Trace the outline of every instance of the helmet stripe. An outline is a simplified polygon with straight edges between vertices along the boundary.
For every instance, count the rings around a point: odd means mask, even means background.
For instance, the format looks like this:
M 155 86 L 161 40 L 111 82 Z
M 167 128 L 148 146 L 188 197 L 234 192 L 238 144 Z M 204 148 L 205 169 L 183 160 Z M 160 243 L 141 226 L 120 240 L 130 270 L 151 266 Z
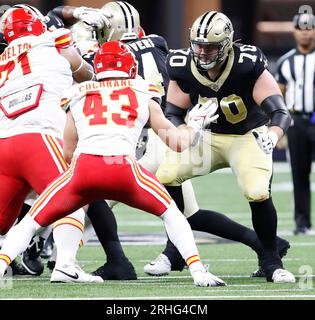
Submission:
M 208 36 L 207 35 L 209 26 L 212 20 L 217 13 L 216 11 L 212 11 L 205 14 L 200 22 L 197 34 L 197 37 L 200 37 L 201 35 L 204 37 Z
M 124 0 L 123 2 L 126 6 L 128 11 L 129 11 L 132 22 L 132 28 L 136 27 L 135 26 L 134 15 L 133 17 L 132 11 L 130 6 L 131 5 L 126 2 Z
M 128 6 L 127 6 L 125 2 L 119 1 L 118 4 L 121 8 L 123 12 L 125 20 L 125 26 L 128 31 L 128 32 L 132 32 L 132 29 L 134 24 L 133 19 L 133 15 L 132 17 L 131 11 Z

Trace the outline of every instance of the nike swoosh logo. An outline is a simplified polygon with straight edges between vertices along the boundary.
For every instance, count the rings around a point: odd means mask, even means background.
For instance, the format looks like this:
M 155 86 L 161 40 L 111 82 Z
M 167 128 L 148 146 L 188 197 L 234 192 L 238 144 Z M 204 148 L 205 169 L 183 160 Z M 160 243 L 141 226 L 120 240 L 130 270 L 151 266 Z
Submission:
M 78 279 L 79 277 L 77 273 L 76 273 L 73 275 L 70 274 L 58 269 L 55 270 L 59 272 L 60 272 L 73 279 Z

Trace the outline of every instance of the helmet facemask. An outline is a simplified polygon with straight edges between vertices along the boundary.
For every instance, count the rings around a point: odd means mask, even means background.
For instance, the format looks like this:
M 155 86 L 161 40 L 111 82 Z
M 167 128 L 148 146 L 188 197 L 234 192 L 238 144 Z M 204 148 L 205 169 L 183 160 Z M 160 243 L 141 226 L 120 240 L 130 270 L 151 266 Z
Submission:
M 229 44 L 229 39 L 227 38 L 222 41 L 218 43 L 212 43 L 194 40 L 190 41 L 191 52 L 195 63 L 198 69 L 205 70 L 209 70 L 213 68 L 221 62 L 224 61 L 228 54 L 227 48 Z

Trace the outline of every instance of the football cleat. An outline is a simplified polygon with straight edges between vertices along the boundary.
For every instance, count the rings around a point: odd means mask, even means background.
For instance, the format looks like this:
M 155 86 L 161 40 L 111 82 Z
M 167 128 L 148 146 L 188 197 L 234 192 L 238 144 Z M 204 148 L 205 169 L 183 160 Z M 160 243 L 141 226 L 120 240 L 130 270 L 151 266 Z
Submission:
M 50 282 L 53 283 L 102 283 L 104 282 L 102 278 L 98 276 L 94 276 L 83 271 L 79 266 L 75 265 L 64 265 L 62 266 L 56 266 L 51 275 Z
M 280 258 L 282 259 L 285 255 L 286 257 L 287 252 L 290 248 L 290 244 L 287 240 L 279 238 L 277 240 L 278 249 Z M 250 277 L 254 278 L 259 277 L 264 277 L 266 276 L 264 271 L 262 267 L 261 268 L 260 264 L 259 262 L 259 267 L 256 271 L 252 273 Z
M 226 286 L 226 284 L 223 280 L 216 276 L 205 270 L 204 271 L 200 270 L 197 270 L 192 273 L 193 280 L 195 285 L 200 287 L 217 286 Z
M 17 260 L 13 260 L 10 265 L 10 266 L 12 270 L 12 275 L 15 276 L 28 276 L 31 274 L 19 263 L 15 261 Z
M 54 247 L 54 240 L 52 234 L 47 238 L 47 239 L 44 244 L 43 250 L 40 253 L 40 257 L 44 259 L 47 259 L 52 255 Z
M 94 276 L 99 276 L 104 280 L 137 280 L 137 275 L 133 266 L 129 260 L 123 260 L 122 262 L 118 262 L 112 263 L 114 262 L 108 262 L 103 265 L 93 272 L 91 274 Z
M 169 259 L 165 254 L 161 253 L 155 260 L 144 266 L 144 272 L 149 275 L 154 276 L 163 276 L 168 275 L 171 271 L 171 263 Z
M 296 281 L 296 280 L 293 274 L 286 270 L 279 268 L 281 269 L 276 269 L 273 273 L 272 277 L 271 282 L 278 283 L 295 283 Z

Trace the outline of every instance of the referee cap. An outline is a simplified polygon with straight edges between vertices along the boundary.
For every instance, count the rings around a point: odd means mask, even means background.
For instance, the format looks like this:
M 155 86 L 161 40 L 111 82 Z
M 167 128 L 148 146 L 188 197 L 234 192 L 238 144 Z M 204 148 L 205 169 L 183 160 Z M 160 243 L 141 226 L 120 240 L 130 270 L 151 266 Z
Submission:
M 315 29 L 315 16 L 311 14 L 305 13 L 301 14 L 299 14 L 295 15 L 293 19 L 294 27 L 296 29 L 304 30 L 305 29 Z

